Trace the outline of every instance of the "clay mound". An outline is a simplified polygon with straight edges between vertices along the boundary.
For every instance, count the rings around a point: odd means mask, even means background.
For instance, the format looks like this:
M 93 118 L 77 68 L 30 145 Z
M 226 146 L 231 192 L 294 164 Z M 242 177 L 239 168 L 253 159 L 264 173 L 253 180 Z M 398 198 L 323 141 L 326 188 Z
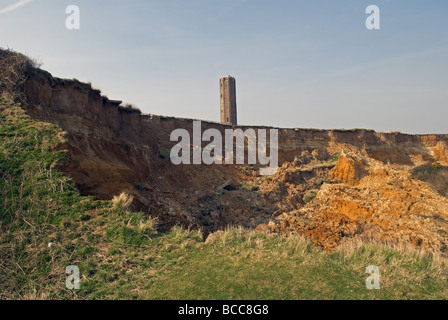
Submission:
M 343 151 L 340 156 L 336 165 L 330 173 L 330 178 L 341 181 L 344 183 L 351 185 L 355 185 L 364 177 L 368 174 L 368 170 L 366 168 L 367 165 L 365 160 L 359 156 L 355 155 L 348 155 Z

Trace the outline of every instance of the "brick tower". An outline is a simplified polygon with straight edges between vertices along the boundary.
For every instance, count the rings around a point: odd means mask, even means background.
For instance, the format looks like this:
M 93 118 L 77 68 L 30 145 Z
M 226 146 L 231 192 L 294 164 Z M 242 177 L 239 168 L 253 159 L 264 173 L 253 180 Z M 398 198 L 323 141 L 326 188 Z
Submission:
M 220 79 L 220 105 L 221 123 L 226 124 L 237 125 L 236 97 L 236 86 L 235 77 L 227 76 Z

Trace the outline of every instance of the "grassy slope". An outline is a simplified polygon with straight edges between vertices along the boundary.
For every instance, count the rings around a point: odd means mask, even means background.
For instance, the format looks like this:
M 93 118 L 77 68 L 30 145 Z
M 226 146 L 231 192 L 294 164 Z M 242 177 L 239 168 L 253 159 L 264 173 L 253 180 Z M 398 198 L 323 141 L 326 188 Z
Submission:
M 413 177 L 420 180 L 425 182 L 430 185 L 433 189 L 443 196 L 448 197 L 448 167 L 444 167 L 439 165 L 435 166 L 431 164 L 426 164 L 413 168 L 411 171 Z
M 203 243 L 200 231 L 191 231 L 176 227 L 169 233 L 157 234 L 154 228 L 154 221 L 142 213 L 129 212 L 119 204 L 81 196 L 68 178 L 52 169 L 64 156 L 64 152 L 50 152 L 51 148 L 62 142 L 64 138 L 63 132 L 55 126 L 32 120 L 17 106 L 0 100 L 0 299 L 34 299 L 38 298 L 63 299 L 311 299 L 448 299 L 448 267 L 438 259 L 429 258 L 409 249 L 393 248 L 378 244 L 349 243 L 333 254 L 325 253 L 303 238 L 292 236 L 288 238 L 251 232 L 237 228 L 214 234 Z M 65 288 L 65 268 L 69 265 L 77 265 L 82 275 L 81 290 L 70 291 Z M 367 290 L 365 286 L 365 268 L 370 265 L 379 266 L 381 273 L 381 290 Z M 48 242 L 53 242 L 57 245 L 49 249 Z

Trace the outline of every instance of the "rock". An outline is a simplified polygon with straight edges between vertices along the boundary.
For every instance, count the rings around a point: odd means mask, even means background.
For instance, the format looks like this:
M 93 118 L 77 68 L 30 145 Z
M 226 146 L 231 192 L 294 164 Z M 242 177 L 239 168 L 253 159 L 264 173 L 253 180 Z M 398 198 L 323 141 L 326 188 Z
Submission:
M 318 159 L 319 160 L 325 160 L 329 158 L 329 154 L 327 150 L 325 149 L 315 149 L 314 151 L 313 149 L 312 155 Z
M 141 203 L 146 207 L 149 207 L 151 203 L 149 200 L 142 197 L 139 197 L 138 200 Z
M 235 190 L 237 190 L 239 186 L 233 179 L 231 179 L 229 180 L 219 187 L 218 188 L 218 189 L 230 191 Z

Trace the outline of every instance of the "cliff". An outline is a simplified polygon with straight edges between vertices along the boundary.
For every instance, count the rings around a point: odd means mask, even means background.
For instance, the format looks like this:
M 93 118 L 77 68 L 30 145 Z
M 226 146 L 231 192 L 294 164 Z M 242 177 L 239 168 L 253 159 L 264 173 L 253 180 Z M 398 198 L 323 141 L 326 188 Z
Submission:
M 26 112 L 36 119 L 58 125 L 66 132 L 67 144 L 58 148 L 67 150 L 67 159 L 58 168 L 72 178 L 82 193 L 104 199 L 109 199 L 124 191 L 133 195 L 137 209 L 159 217 L 165 227 L 179 224 L 204 228 L 210 232 L 231 224 L 242 224 L 246 226 L 265 228 L 268 222 L 282 214 L 283 227 L 271 227 L 275 232 L 289 232 L 292 225 L 300 234 L 306 229 L 303 224 L 284 223 L 286 215 L 311 205 L 302 200 L 305 194 L 314 188 L 318 194 L 316 201 L 322 198 L 323 190 L 336 186 L 354 186 L 370 176 L 369 168 L 373 166 L 403 173 L 409 179 L 413 179 L 407 174 L 412 168 L 434 162 L 448 166 L 448 135 L 414 135 L 399 133 L 381 133 L 363 129 L 341 130 L 293 129 L 279 129 L 279 164 L 281 169 L 274 177 L 259 177 L 257 166 L 241 165 L 173 165 L 167 155 L 175 143 L 170 141 L 170 135 L 173 130 L 183 128 L 191 133 L 193 120 L 142 114 L 138 110 L 121 106 L 118 101 L 112 101 L 102 96 L 100 92 L 79 81 L 58 79 L 39 69 L 32 69 L 29 73 L 23 89 L 27 101 Z M 346 235 L 338 229 L 338 237 L 326 235 L 325 240 L 317 240 L 308 232 L 309 237 L 326 248 L 333 248 Z M 341 202 L 331 210 L 338 212 L 362 211 L 359 206 Z M 222 132 L 233 127 L 205 121 L 201 123 L 203 130 L 214 128 Z M 380 207 L 372 202 L 365 214 L 377 214 Z M 446 215 L 446 198 L 441 197 L 436 200 L 443 203 L 442 215 Z M 221 187 L 230 180 L 235 191 L 229 191 Z M 358 219 L 344 216 L 356 225 Z M 329 182 L 316 185 L 316 179 Z M 412 188 L 424 188 L 415 183 Z M 362 195 L 357 195 L 359 201 L 364 201 Z M 437 191 L 425 189 L 428 194 Z M 346 154 L 357 155 L 349 159 Z M 251 127 L 260 130 L 267 127 Z M 239 126 L 243 131 L 249 127 Z M 365 188 L 376 188 L 370 184 Z

